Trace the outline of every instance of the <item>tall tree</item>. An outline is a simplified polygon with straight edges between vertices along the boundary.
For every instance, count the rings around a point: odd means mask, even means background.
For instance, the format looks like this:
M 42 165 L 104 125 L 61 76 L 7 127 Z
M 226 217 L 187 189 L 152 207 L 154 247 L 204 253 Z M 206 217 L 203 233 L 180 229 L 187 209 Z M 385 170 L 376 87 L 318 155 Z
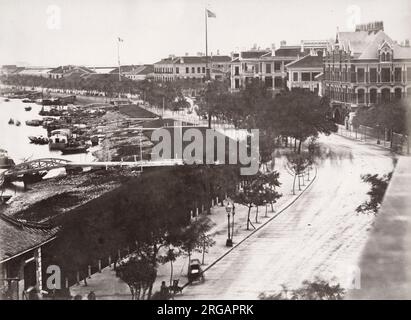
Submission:
M 214 80 L 208 82 L 203 90 L 202 90 L 199 103 L 199 108 L 200 114 L 207 115 L 208 121 L 208 128 L 212 128 L 211 127 L 212 116 L 220 115 L 225 106 L 229 99 L 228 87 L 226 83 L 218 80 Z
M 366 201 L 362 204 L 357 207 L 355 211 L 365 213 L 372 212 L 376 215 L 380 207 L 387 188 L 392 176 L 392 172 L 381 177 L 376 174 L 372 175 L 368 174 L 361 177 L 363 181 L 371 185 L 371 190 L 366 194 L 370 196 L 370 199 Z
M 278 172 L 273 172 L 264 174 L 259 172 L 255 175 L 251 176 L 247 176 L 243 182 L 241 187 L 238 191 L 234 198 L 237 203 L 244 205 L 248 207 L 247 220 L 247 230 L 249 230 L 250 223 L 255 230 L 255 228 L 250 219 L 251 208 L 256 207 L 258 210 L 258 206 L 262 205 L 265 203 L 272 203 L 276 201 L 281 195 L 274 189 L 280 185 L 278 180 L 279 176 Z M 256 211 L 256 221 L 258 217 L 257 215 L 259 211 Z

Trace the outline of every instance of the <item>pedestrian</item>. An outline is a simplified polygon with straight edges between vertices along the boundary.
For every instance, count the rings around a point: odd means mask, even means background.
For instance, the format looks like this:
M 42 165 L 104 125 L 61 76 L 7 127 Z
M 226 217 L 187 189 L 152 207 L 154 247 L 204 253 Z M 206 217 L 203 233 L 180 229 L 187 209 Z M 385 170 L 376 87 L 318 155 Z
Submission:
M 166 285 L 166 282 L 164 281 L 163 280 L 161 286 L 160 291 L 162 295 L 166 295 L 168 293 L 168 289 Z
M 90 292 L 87 297 L 88 300 L 96 300 L 96 296 L 94 292 L 95 291 L 90 291 Z

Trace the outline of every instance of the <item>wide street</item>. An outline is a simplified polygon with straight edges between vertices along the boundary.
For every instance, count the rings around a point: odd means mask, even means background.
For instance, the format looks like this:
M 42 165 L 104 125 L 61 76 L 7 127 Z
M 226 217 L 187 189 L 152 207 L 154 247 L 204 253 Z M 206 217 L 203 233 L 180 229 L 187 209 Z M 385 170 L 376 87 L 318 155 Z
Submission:
M 355 208 L 369 197 L 366 194 L 370 187 L 361 181 L 360 174 L 375 173 L 387 173 L 393 170 L 393 160 L 389 151 L 380 147 L 350 140 L 336 135 L 322 136 L 319 140 L 327 158 L 319 164 L 317 179 L 295 203 L 276 218 L 260 229 L 207 271 L 205 275 L 205 282 L 192 285 L 185 288 L 182 295 L 175 297 L 181 299 L 256 299 L 262 291 L 269 294 L 281 290 L 281 285 L 285 285 L 289 288 L 298 288 L 304 280 L 312 280 L 316 277 L 327 280 L 333 279 L 344 287 L 351 281 L 374 218 L 373 214 L 356 213 Z

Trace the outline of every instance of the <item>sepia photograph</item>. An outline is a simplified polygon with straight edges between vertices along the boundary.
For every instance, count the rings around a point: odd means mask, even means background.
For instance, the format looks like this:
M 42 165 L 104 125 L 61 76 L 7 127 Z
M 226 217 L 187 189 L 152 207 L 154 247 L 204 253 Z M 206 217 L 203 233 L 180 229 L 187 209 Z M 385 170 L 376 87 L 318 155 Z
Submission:
M 411 137 L 411 2 L 407 0 L 313 0 L 219 0 L 0 0 L 0 300 L 157 300 L 149 311 L 159 319 L 177 317 L 239 316 L 254 320 L 261 305 L 280 303 L 273 300 L 411 300 Z

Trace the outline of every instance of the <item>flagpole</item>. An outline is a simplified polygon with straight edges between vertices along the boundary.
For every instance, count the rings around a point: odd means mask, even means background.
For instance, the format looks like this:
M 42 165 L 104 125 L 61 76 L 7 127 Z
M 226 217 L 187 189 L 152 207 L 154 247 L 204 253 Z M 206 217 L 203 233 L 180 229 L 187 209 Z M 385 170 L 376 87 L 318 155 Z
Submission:
M 205 32 L 206 48 L 206 80 L 209 80 L 209 76 L 208 63 L 208 42 L 207 25 L 207 10 L 205 7 Z
M 119 78 L 119 81 L 121 81 L 121 72 L 120 67 L 121 69 L 120 60 L 120 53 L 119 49 L 120 45 L 120 39 L 118 38 L 117 46 L 118 52 L 118 62 L 119 70 L 118 74 Z

